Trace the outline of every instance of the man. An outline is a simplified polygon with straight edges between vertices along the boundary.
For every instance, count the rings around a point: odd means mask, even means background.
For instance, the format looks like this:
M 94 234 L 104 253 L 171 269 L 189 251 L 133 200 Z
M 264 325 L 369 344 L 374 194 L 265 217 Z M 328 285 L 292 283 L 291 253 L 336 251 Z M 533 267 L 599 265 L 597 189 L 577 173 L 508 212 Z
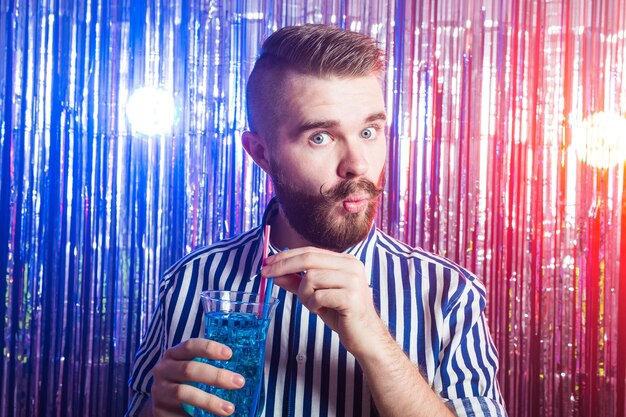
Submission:
M 202 316 L 198 293 L 211 288 L 258 292 L 260 278 L 249 279 L 261 268 L 263 225 L 271 224 L 271 254 L 261 272 L 264 277 L 275 277 L 274 295 L 281 300 L 269 330 L 266 356 L 264 416 L 425 416 L 474 415 L 506 415 L 496 379 L 497 357 L 484 317 L 485 292 L 474 276 L 451 262 L 403 244 L 372 226 L 382 185 L 386 155 L 385 112 L 381 83 L 383 75 L 382 53 L 370 37 L 318 24 L 283 28 L 268 38 L 250 77 L 247 90 L 250 131 L 242 135 L 243 148 L 273 180 L 276 197 L 268 206 L 261 226 L 246 233 L 192 253 L 168 270 L 161 283 L 159 306 L 137 356 L 131 382 L 135 394 L 128 413 L 159 416 L 184 415 L 181 402 L 222 415 L 232 414 L 233 405 L 187 384 L 192 381 L 236 390 L 245 383 L 240 375 L 193 360 L 197 357 L 227 359 L 232 354 L 228 347 L 201 338 Z

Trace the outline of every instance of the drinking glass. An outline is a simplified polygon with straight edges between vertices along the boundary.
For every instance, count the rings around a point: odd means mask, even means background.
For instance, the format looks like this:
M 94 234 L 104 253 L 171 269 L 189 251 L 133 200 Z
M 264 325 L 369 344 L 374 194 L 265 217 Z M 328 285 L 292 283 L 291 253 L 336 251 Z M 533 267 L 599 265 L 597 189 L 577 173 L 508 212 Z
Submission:
M 206 291 L 201 293 L 201 300 L 203 306 L 206 338 L 229 346 L 233 353 L 229 360 L 201 360 L 216 367 L 224 368 L 240 374 L 245 378 L 245 384 L 243 388 L 233 390 L 197 384 L 202 389 L 234 404 L 235 410 L 232 416 L 237 417 L 256 417 L 262 410 L 261 394 L 263 382 L 264 358 L 267 331 L 278 302 L 277 298 L 271 298 L 261 302 L 259 294 L 233 291 Z M 195 407 L 194 417 L 206 417 L 215 415 Z

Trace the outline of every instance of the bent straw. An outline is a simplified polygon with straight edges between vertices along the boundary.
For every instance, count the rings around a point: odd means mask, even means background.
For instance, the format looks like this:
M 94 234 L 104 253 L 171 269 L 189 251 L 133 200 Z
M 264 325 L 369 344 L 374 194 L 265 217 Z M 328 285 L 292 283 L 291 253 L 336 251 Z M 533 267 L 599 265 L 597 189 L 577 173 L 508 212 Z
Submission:
M 262 260 L 262 266 L 264 266 L 267 258 L 269 249 L 270 226 L 269 224 L 265 226 L 264 233 L 264 238 Z M 260 289 L 259 294 L 259 300 L 260 304 L 264 305 L 265 303 L 265 296 L 267 281 L 265 277 L 261 275 Z M 265 311 L 265 305 L 264 309 Z

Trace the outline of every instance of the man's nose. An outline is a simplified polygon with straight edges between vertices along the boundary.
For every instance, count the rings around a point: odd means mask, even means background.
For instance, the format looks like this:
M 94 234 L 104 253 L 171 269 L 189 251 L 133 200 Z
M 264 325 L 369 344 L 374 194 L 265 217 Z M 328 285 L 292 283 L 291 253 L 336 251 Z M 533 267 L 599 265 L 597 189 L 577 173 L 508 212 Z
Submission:
M 343 150 L 338 168 L 338 175 L 343 178 L 347 178 L 358 177 L 366 174 L 368 167 L 368 162 L 362 144 L 358 143 L 347 143 Z

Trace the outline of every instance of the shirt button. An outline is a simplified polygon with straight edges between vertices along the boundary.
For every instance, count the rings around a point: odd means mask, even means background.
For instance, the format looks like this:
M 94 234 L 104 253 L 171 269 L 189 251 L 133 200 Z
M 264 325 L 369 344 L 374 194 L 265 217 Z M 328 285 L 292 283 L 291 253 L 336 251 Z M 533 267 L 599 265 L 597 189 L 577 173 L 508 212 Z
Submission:
M 296 357 L 297 362 L 300 363 L 304 363 L 306 360 L 306 355 L 303 353 L 298 353 L 298 355 Z

